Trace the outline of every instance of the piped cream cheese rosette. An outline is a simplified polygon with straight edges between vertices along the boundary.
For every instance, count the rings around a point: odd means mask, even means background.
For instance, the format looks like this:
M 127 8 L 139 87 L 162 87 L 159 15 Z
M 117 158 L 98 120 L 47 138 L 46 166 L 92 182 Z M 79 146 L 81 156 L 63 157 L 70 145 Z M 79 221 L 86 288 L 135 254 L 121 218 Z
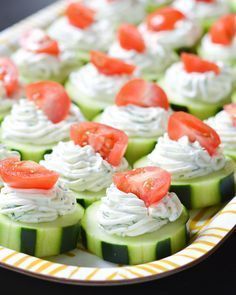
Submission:
M 66 50 L 60 46 L 56 40 L 50 37 L 47 33 L 40 29 L 35 28 L 28 31 L 24 32 L 20 39 L 20 47 L 12 56 L 13 59 L 19 70 L 20 76 L 23 83 L 29 83 L 41 80 L 51 80 L 59 82 L 64 82 L 69 73 L 73 68 L 78 67 L 81 63 L 74 57 L 72 53 Z
M 85 62 L 89 61 L 89 51 L 94 49 L 104 51 L 106 51 L 113 40 L 115 35 L 115 26 L 110 20 L 105 17 L 100 16 L 96 9 L 92 9 L 89 7 L 82 4 L 80 1 L 70 3 L 66 9 L 65 15 L 57 20 L 49 27 L 48 32 L 51 37 L 58 41 L 58 42 L 65 52 L 69 52 L 79 59 Z
M 103 113 L 97 116 L 94 120 L 124 131 L 129 136 L 129 144 L 126 153 L 126 157 L 130 164 L 132 164 L 140 158 L 150 153 L 154 147 L 156 142 L 161 135 L 163 135 L 167 128 L 168 119 L 171 112 L 169 105 L 168 99 L 165 93 L 157 84 L 149 82 L 139 78 L 134 78 L 125 84 L 120 90 L 115 99 L 115 105 L 109 106 L 105 109 Z
M 132 25 L 128 24 L 124 24 L 119 27 L 117 35 L 117 39 L 111 46 L 109 50 L 109 55 L 123 60 L 129 63 L 135 64 L 140 75 L 149 80 L 153 81 L 158 79 L 165 71 L 170 65 L 178 60 L 177 54 L 170 48 L 161 43 L 151 42 L 153 40 L 145 40 L 144 36 L 139 32 L 138 28 Z
M 230 102 L 232 94 L 234 90 L 234 75 L 231 68 L 221 63 L 216 63 L 205 60 L 193 54 L 185 53 L 181 53 L 181 61 L 174 64 L 167 70 L 163 78 L 159 82 L 169 97 L 171 106 L 175 110 L 182 110 L 190 113 L 202 119 L 205 119 L 216 114 L 226 103 Z
M 203 27 L 203 28 L 207 30 L 216 19 L 230 12 L 230 6 L 228 1 L 222 0 L 207 0 L 209 1 L 201 0 L 187 0 L 189 1 L 181 0 L 175 0 L 173 3 L 173 7 L 181 11 L 189 17 L 190 19 L 195 20 L 200 23 Z
M 136 75 L 136 68 L 133 64 L 127 63 L 117 58 L 112 57 L 99 51 L 90 51 L 90 62 L 78 70 L 71 73 L 65 87 L 73 101 L 78 105 L 85 116 L 88 120 L 92 120 L 97 115 L 102 112 L 105 107 L 113 104 L 117 93 L 124 84 Z
M 1 168 L 0 174 L 5 186 L 1 189 L 0 196 L 0 222 L 1 230 L 0 241 L 1 245 L 16 251 L 39 257 L 44 257 L 58 255 L 76 248 L 80 226 L 80 220 L 83 215 L 83 210 L 81 206 L 76 204 L 76 199 L 73 193 L 58 183 L 58 174 L 45 168 L 34 162 L 30 161 L 21 161 L 15 157 L 0 161 Z M 14 241 L 8 238 L 9 236 L 14 237 Z
M 57 144 L 60 141 L 65 141 L 69 139 L 70 126 L 74 123 L 84 121 L 84 118 L 78 107 L 72 104 L 63 86 L 55 82 L 43 81 L 30 84 L 26 87 L 26 98 L 20 100 L 18 104 L 14 105 L 11 112 L 4 120 L 1 127 L 1 140 L 10 149 L 19 151 L 22 157 L 22 159 L 39 161 L 43 158 L 44 154 L 50 152 L 53 146 Z
M 221 145 L 223 149 L 225 155 L 231 157 L 235 160 L 236 160 L 236 103 L 233 103 L 228 105 L 224 106 L 224 110 L 221 111 L 214 116 L 206 120 L 206 124 L 210 125 L 219 135 L 221 140 Z
M 65 184 L 70 189 L 76 193 L 77 201 L 85 207 L 89 206 L 94 202 L 101 199 L 105 194 L 105 189 L 110 186 L 114 173 L 128 169 L 128 163 L 124 157 L 128 142 L 128 136 L 122 131 L 102 124 L 91 122 L 85 122 L 83 123 L 71 125 L 71 141 L 67 142 L 61 142 L 53 148 L 52 153 L 45 155 L 45 160 L 40 162 L 42 165 L 59 173 L 61 182 Z
M 146 15 L 145 6 L 146 8 L 146 0 L 111 0 L 113 1 L 105 0 L 82 0 L 82 3 L 97 11 L 99 18 L 106 19 L 116 26 L 122 23 L 127 22 L 131 23 L 136 24 L 140 23 Z
M 151 43 L 158 44 L 162 44 L 162 45 L 172 49 L 179 50 L 185 48 L 193 48 L 197 43 L 201 37 L 202 33 L 202 30 L 198 23 L 190 19 L 180 11 L 171 7 L 163 7 L 165 8 L 158 9 L 154 12 L 148 15 L 144 22 L 139 25 L 139 29 L 143 36 L 146 40 L 147 44 Z
M 154 261 L 170 255 L 177 251 L 181 250 L 187 243 L 187 235 L 186 224 L 188 217 L 186 210 L 175 193 L 171 192 L 170 186 L 171 178 L 170 174 L 165 170 L 151 166 L 115 174 L 113 178 L 113 184 L 107 189 L 106 194 L 100 202 L 96 202 L 88 208 L 82 221 L 83 234 L 87 241 L 85 246 L 94 254 L 108 261 L 121 264 L 139 264 Z
M 157 144 L 153 151 L 146 157 L 136 162 L 134 166 L 137 167 L 148 165 L 152 165 L 160 167 L 171 173 L 172 178 L 171 189 L 177 193 L 182 203 L 189 208 L 200 208 L 215 205 L 230 199 L 235 195 L 235 182 L 234 177 L 235 165 L 233 161 L 228 159 L 223 155 L 223 151 L 220 147 L 221 141 L 219 136 L 216 131 L 197 118 L 189 114 L 182 112 L 176 112 L 171 115 L 169 119 L 167 133 L 159 139 Z

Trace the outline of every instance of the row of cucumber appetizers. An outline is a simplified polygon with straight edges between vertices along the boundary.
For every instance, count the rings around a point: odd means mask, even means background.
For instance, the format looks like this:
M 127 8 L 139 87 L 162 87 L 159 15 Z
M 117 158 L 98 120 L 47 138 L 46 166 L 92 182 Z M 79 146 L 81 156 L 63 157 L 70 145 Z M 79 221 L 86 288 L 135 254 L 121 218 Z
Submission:
M 152 12 L 138 27 L 131 24 L 117 24 L 124 21 L 121 8 L 130 7 L 128 20 L 134 23 L 142 21 L 145 12 L 142 1 L 122 1 L 90 0 L 86 5 L 76 2 L 69 4 L 63 17 L 53 23 L 47 32 L 37 29 L 26 32 L 20 40 L 21 47 L 12 56 L 14 63 L 7 57 L 0 58 L 0 113 L 2 120 L 0 135 L 0 175 L 2 188 L 0 195 L 0 245 L 38 257 L 46 257 L 60 254 L 76 248 L 78 242 L 91 252 L 104 259 L 119 264 L 140 264 L 165 257 L 182 249 L 188 242 L 187 222 L 189 209 L 202 208 L 226 202 L 235 196 L 236 123 L 236 104 L 232 103 L 235 93 L 236 32 L 234 28 L 236 17 L 234 13 L 228 14 L 228 5 L 219 0 L 206 1 L 188 0 L 201 11 L 220 6 L 220 14 L 208 19 L 195 20 L 188 13 L 175 8 L 183 1 L 176 0 L 173 7 L 165 7 Z M 210 20 L 212 26 L 199 45 L 199 41 Z M 100 10 L 114 11 L 110 20 L 108 13 L 105 18 Z M 187 46 L 189 51 L 178 55 Z M 64 87 L 60 84 L 68 77 Z M 117 40 L 113 39 L 117 30 Z M 197 50 L 201 57 L 195 55 Z

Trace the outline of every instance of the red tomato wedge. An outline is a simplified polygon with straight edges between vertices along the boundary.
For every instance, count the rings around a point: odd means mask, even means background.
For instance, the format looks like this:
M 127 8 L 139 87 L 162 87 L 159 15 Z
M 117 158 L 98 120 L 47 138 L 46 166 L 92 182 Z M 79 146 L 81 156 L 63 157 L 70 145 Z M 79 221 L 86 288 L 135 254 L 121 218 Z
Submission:
M 123 74 L 130 75 L 134 72 L 135 68 L 135 66 L 130 64 L 128 64 L 119 59 L 110 57 L 107 55 L 99 51 L 91 51 L 90 54 L 91 63 L 97 68 L 99 72 L 105 75 L 121 75 Z
M 21 45 L 25 50 L 30 51 L 36 53 L 43 53 L 56 56 L 60 54 L 60 51 L 58 43 L 49 36 L 42 30 L 38 29 L 33 29 L 24 33 L 21 39 Z
M 217 64 L 208 61 L 201 58 L 194 54 L 184 53 L 181 54 L 181 59 L 184 65 L 185 71 L 189 73 L 198 72 L 196 73 L 214 72 L 217 76 L 220 72 L 220 69 Z
M 145 81 L 144 79 L 135 78 L 126 83 L 120 90 L 116 97 L 115 103 L 119 106 L 131 105 L 135 105 L 143 107 L 161 107 L 167 110 L 169 109 L 169 104 L 167 96 L 163 90 L 157 84 Z
M 7 94 L 9 97 L 13 95 L 19 88 L 19 82 L 18 77 L 19 77 L 17 68 L 11 60 L 7 58 L 1 58 L 0 56 L 0 81 L 2 81 L 2 82 Z
M 209 33 L 212 41 L 213 43 L 220 44 L 226 46 L 230 45 L 235 37 L 236 37 L 236 14 L 230 14 L 224 16 L 217 21 L 211 28 Z
M 69 4 L 66 10 L 66 16 L 67 16 L 70 23 L 71 24 L 81 29 L 85 29 L 92 25 L 92 24 L 95 20 L 95 11 L 92 9 L 83 5 L 80 3 L 73 3 Z
M 185 15 L 181 12 L 178 10 L 171 7 L 166 7 L 157 10 L 149 15 L 148 16 L 146 21 L 148 29 L 156 32 L 160 31 L 173 30 L 175 27 L 176 22 L 185 19 Z
M 209 3 L 213 3 L 217 0 L 194 0 L 197 2 L 203 2 L 211 4 Z
M 0 174 L 3 181 L 5 183 L 9 186 L 14 188 L 25 189 L 45 189 L 45 190 L 53 188 L 57 181 L 59 176 L 56 172 L 49 170 L 38 164 L 32 161 L 21 161 L 17 158 L 13 157 L 15 158 L 10 158 L 0 161 Z
M 233 121 L 233 124 L 236 128 L 236 103 L 231 103 L 233 104 L 229 104 L 224 106 L 224 110 L 231 116 Z
M 92 122 L 84 122 L 79 124 L 73 124 L 71 127 L 71 138 L 74 142 L 76 144 L 83 146 L 89 145 L 93 147 L 93 149 L 101 155 L 104 160 L 108 161 L 111 165 L 116 166 L 120 164 L 123 157 L 126 151 L 128 143 L 128 136 L 122 131 L 103 124 Z
M 120 42 L 121 47 L 127 50 L 134 50 L 140 53 L 143 53 L 145 50 L 146 49 L 145 42 L 141 34 L 135 26 L 130 24 L 124 24 L 119 27 L 118 34 L 119 44 Z
M 171 181 L 171 174 L 161 168 L 149 166 L 151 167 L 138 168 L 126 172 L 116 173 L 113 177 L 113 181 L 117 188 L 122 191 L 126 193 L 132 193 L 136 195 L 136 196 L 144 201 L 147 207 L 160 201 L 167 194 L 170 187 Z
M 190 114 L 183 112 L 176 112 L 171 115 L 169 119 L 168 126 L 168 134 L 171 140 L 177 140 L 183 136 L 187 136 L 191 142 L 198 141 L 201 146 L 208 151 L 208 153 L 212 156 L 220 145 L 221 141 L 219 136 L 214 129 L 207 125 L 199 119 Z
M 53 123 L 58 123 L 65 119 L 68 115 L 70 110 L 71 103 L 70 99 L 65 90 L 63 86 L 56 82 L 48 81 L 40 81 L 42 82 L 37 82 L 30 84 L 26 86 L 26 97 L 30 100 L 34 101 L 34 102 L 46 115 Z

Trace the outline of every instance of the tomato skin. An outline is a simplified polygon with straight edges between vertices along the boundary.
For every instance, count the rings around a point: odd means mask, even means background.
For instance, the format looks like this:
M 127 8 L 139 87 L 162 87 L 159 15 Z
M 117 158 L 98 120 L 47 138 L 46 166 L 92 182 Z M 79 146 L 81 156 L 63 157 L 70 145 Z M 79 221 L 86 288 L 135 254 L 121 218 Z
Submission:
M 92 146 L 94 150 L 101 154 L 102 158 L 114 166 L 119 166 L 126 151 L 128 143 L 128 136 L 122 131 L 103 124 L 92 122 L 83 122 L 79 124 L 76 123 L 71 126 L 70 136 L 74 143 L 79 145 L 83 147 L 84 146 L 88 145 Z
M 70 99 L 65 90 L 63 86 L 56 82 L 50 81 L 40 81 L 42 82 L 37 82 L 27 85 L 25 89 L 26 93 L 26 97 L 30 100 L 34 101 L 34 102 L 46 115 L 54 124 L 58 123 L 64 120 L 68 115 L 70 110 L 71 104 Z
M 145 51 L 146 47 L 144 40 L 141 34 L 135 26 L 130 24 L 124 24 L 119 27 L 118 34 L 119 44 L 120 42 L 121 47 L 127 50 L 134 50 L 139 53 L 143 53 Z
M 43 31 L 40 29 L 33 29 L 24 33 L 20 40 L 21 45 L 25 50 L 40 54 L 41 53 L 58 56 L 60 53 L 60 51 L 58 43 L 56 40 L 54 40 Z
M 183 112 L 175 112 L 169 117 L 168 126 L 168 134 L 171 139 L 176 141 L 182 137 L 187 136 L 191 142 L 198 141 L 201 146 L 208 151 L 209 155 L 213 156 L 215 153 L 221 142 L 220 138 L 216 131 L 206 124 L 199 119 L 190 114 Z
M 0 161 L 0 174 L 3 181 L 5 183 L 11 187 L 15 188 L 24 189 L 43 189 L 47 190 L 52 188 L 56 183 L 60 175 L 53 171 L 47 169 L 37 163 L 30 161 L 20 161 L 17 157 L 13 157 Z
M 153 204 L 158 203 L 162 198 L 166 196 L 170 187 L 171 181 L 171 175 L 166 171 L 158 167 L 147 166 L 149 167 L 133 169 L 134 170 L 118 173 L 113 176 L 113 181 L 117 188 L 122 191 L 126 193 L 132 193 L 136 195 L 136 196 L 144 201 L 146 206 L 148 207 Z
M 194 0 L 197 2 L 203 2 L 211 4 L 209 3 L 213 3 L 217 0 Z
M 145 107 L 161 107 L 167 110 L 169 109 L 169 104 L 167 96 L 165 92 L 157 84 L 145 81 L 144 79 L 134 78 L 126 83 L 120 90 L 116 97 L 115 103 L 119 106 L 134 105 Z
M 233 104 L 229 104 L 224 106 L 224 110 L 231 116 L 233 123 L 233 124 L 236 128 L 236 103 L 231 103 Z
M 216 75 L 220 74 L 220 69 L 217 64 L 208 61 L 201 58 L 194 54 L 184 53 L 181 54 L 181 59 L 183 63 L 186 72 L 191 73 L 195 72 L 199 73 L 203 73 L 213 71 Z
M 91 51 L 90 54 L 90 59 L 92 64 L 97 68 L 99 72 L 105 75 L 120 75 L 124 74 L 129 75 L 133 74 L 135 67 L 134 65 L 128 64 L 119 59 L 110 57 L 107 55 L 99 51 Z
M 18 78 L 19 76 L 17 68 L 13 62 L 8 58 L 3 57 L 1 58 L 0 59 L 0 82 L 1 80 L 6 91 L 7 96 L 10 97 L 19 89 L 19 80 Z
M 175 24 L 179 21 L 185 19 L 185 15 L 181 12 L 178 10 L 171 7 L 166 7 L 164 8 L 158 9 L 152 13 L 148 15 L 146 22 L 149 30 L 157 32 L 161 31 L 172 30 L 175 28 Z
M 92 25 L 92 24 L 95 20 L 95 11 L 90 8 L 86 7 L 87 6 L 80 4 L 82 3 L 72 3 L 70 4 L 69 4 L 66 10 L 66 14 L 71 25 L 75 26 L 81 29 L 85 29 Z
M 215 23 L 214 23 L 209 32 L 211 40 L 213 43 L 220 44 L 224 46 L 229 46 L 232 42 L 233 40 L 236 36 L 236 14 L 229 14 L 222 17 Z

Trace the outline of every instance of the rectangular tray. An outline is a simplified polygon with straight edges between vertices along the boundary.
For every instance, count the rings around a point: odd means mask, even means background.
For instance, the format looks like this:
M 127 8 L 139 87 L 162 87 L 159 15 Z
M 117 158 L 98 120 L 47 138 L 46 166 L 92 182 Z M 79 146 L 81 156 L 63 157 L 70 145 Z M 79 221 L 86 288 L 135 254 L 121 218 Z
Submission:
M 236 223 L 236 197 L 224 205 L 207 208 L 199 210 L 194 210 L 190 212 L 190 218 L 188 225 L 190 231 L 191 239 L 189 246 L 177 253 L 164 259 L 136 266 L 119 266 L 106 262 L 87 252 L 78 248 L 71 252 L 44 260 L 11 250 L 0 246 L 0 266 L 32 276 L 48 280 L 81 285 L 98 285 L 125 284 L 145 281 L 162 278 L 192 266 L 197 263 L 206 258 L 234 231 Z M 17 49 L 18 39 L 21 33 L 25 30 L 34 27 L 46 28 L 56 18 L 62 14 L 68 1 L 59 1 L 0 33 L 0 55 L 9 55 Z

